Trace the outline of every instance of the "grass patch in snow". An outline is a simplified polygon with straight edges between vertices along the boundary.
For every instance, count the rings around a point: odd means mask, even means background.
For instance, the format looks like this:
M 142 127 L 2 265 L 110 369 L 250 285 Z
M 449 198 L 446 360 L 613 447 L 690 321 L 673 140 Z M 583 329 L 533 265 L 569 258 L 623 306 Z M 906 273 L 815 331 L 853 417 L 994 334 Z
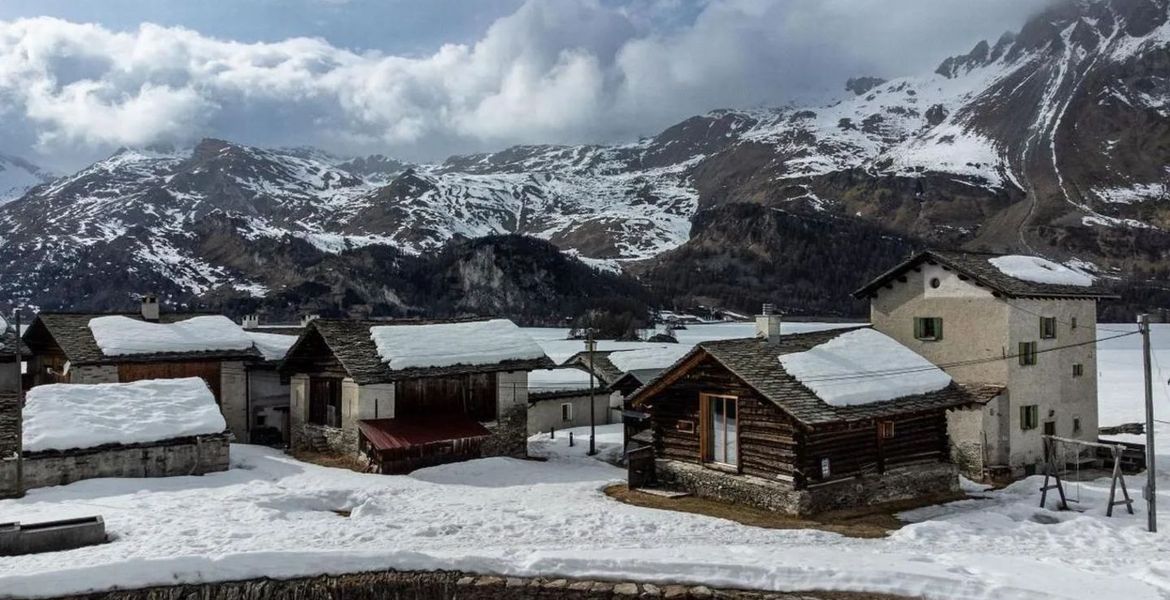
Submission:
M 613 484 L 603 489 L 606 495 L 618 501 L 635 506 L 702 515 L 729 520 L 745 525 L 771 529 L 804 529 L 826 531 L 853 538 L 882 538 L 906 524 L 895 515 L 902 512 L 952 501 L 967 499 L 965 493 L 942 494 L 911 500 L 886 503 L 867 507 L 821 513 L 814 518 L 803 518 L 743 505 L 733 504 L 692 496 L 670 498 L 630 489 L 626 484 Z

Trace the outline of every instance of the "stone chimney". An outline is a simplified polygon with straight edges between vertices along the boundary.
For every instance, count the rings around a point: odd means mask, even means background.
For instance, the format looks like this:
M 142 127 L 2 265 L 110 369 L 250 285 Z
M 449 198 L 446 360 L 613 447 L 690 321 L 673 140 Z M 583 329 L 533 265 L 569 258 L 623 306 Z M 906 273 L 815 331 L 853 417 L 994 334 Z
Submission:
M 301 327 L 305 327 L 311 322 L 319 318 L 319 314 L 307 314 L 302 317 L 300 323 Z
M 756 317 L 756 337 L 763 339 L 769 342 L 774 342 L 778 340 L 781 334 L 781 324 L 782 320 L 781 315 L 775 313 L 774 308 L 772 304 L 764 304 L 762 308 L 761 314 Z
M 260 319 L 259 315 L 255 314 L 244 316 L 241 322 L 242 328 L 247 329 L 255 329 L 259 328 L 260 323 Z
M 157 296 L 153 294 L 148 294 L 141 297 L 141 315 L 143 320 L 148 321 L 157 322 L 160 317 L 160 309 Z

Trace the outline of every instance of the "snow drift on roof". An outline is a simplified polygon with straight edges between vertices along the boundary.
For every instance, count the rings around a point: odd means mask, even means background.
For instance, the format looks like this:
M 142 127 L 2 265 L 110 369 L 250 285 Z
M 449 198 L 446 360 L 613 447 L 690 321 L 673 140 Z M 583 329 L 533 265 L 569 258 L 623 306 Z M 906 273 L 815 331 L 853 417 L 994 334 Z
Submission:
M 380 358 L 392 369 L 444 367 L 458 365 L 491 365 L 510 360 L 533 360 L 545 358 L 544 350 L 529 336 L 507 318 L 483 321 L 412 325 L 407 324 L 370 327 L 370 332 Z
M 138 320 L 123 316 L 109 316 L 97 317 L 89 321 L 89 327 L 99 348 L 105 356 L 182 352 L 247 350 L 253 347 L 253 341 L 239 325 L 224 316 L 200 316 L 173 323 L 157 323 Z
M 254 342 L 257 349 L 259 350 L 266 360 L 282 360 L 285 356 L 293 344 L 297 341 L 298 337 L 294 335 L 267 333 L 262 333 L 251 331 L 244 331 Z
M 129 383 L 101 384 L 52 384 L 33 387 L 28 393 L 23 415 L 23 445 L 25 451 L 59 450 L 86 448 L 115 443 L 128 444 L 153 442 L 181 437 L 222 433 L 226 428 L 226 423 L 207 384 L 199 377 L 182 379 L 146 380 Z
M 1093 276 L 1081 270 L 1050 261 L 1040 257 L 1023 255 L 1008 255 L 987 259 L 991 264 L 1006 275 L 1017 279 L 1036 283 L 1081 286 L 1091 286 L 1095 280 Z
M 846 406 L 872 403 L 935 391 L 945 387 L 951 383 L 951 377 L 921 356 L 889 337 L 871 329 L 859 329 L 845 333 L 806 351 L 781 355 L 778 360 L 787 372 L 811 390 L 822 400 L 831 406 Z
M 591 375 L 586 371 L 575 368 L 565 367 L 567 368 L 546 369 L 531 371 L 528 376 L 528 386 L 531 392 L 552 392 L 582 390 L 588 390 L 591 385 Z M 593 386 L 599 386 L 600 382 L 594 379 Z
M 670 366 L 689 352 L 694 347 L 686 344 L 666 344 L 659 347 L 625 351 L 613 352 L 608 357 L 611 363 L 624 373 L 634 370 L 649 369 L 660 369 Z

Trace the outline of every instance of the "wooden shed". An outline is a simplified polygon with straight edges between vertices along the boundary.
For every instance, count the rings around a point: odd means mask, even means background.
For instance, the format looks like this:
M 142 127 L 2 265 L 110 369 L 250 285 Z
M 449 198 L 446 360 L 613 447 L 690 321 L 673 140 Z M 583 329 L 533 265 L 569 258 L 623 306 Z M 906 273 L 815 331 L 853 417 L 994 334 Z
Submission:
M 968 389 L 952 383 L 938 390 L 884 401 L 850 406 L 832 406 L 783 368 L 779 356 L 807 351 L 836 338 L 849 329 L 764 338 L 704 342 L 629 397 L 631 407 L 649 414 L 658 479 L 700 495 L 760 505 L 766 508 L 802 514 L 840 507 L 957 490 L 957 473 L 949 461 L 946 410 L 975 402 L 984 394 L 998 390 Z M 883 477 L 896 471 L 897 479 Z

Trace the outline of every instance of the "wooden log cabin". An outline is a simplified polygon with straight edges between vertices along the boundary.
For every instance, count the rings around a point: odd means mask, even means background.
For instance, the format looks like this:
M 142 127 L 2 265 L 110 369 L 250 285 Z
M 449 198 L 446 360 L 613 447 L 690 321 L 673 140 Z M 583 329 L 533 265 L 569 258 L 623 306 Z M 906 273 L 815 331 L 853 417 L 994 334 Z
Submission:
M 800 515 L 890 501 L 955 493 L 958 489 L 957 469 L 949 461 L 946 410 L 975 403 L 999 390 L 992 388 L 964 388 L 952 382 L 937 390 L 883 401 L 843 406 L 832 405 L 786 370 L 778 357 L 813 350 L 851 330 L 837 330 L 782 336 L 771 336 L 699 343 L 690 353 L 630 396 L 631 405 L 648 413 L 653 434 L 653 479 L 660 485 L 706 497 Z M 631 475 L 637 467 L 641 482 L 645 465 L 631 459 Z
M 24 339 L 32 354 L 29 361 L 27 381 L 30 386 L 57 383 L 91 384 L 102 383 L 123 383 L 151 379 L 173 379 L 199 376 L 207 383 L 222 411 L 230 430 L 237 440 L 248 440 L 248 405 L 247 364 L 262 361 L 264 357 L 240 328 L 224 316 L 192 313 L 159 313 L 157 301 L 147 297 L 140 313 L 40 313 L 25 332 Z M 196 325 L 188 329 L 186 335 L 172 336 L 173 348 L 162 342 L 152 345 L 149 351 L 106 354 L 95 337 L 91 322 L 102 317 L 119 317 L 141 323 L 171 325 L 188 322 L 197 317 L 208 326 L 203 332 Z M 191 350 L 200 346 L 217 349 Z
M 319 319 L 312 321 L 282 362 L 281 372 L 290 378 L 292 446 L 296 449 L 352 456 L 368 461 L 378 473 L 401 473 L 425 466 L 495 455 L 522 456 L 526 453 L 528 387 L 527 372 L 554 366 L 538 345 L 507 320 L 439 321 L 366 321 Z

